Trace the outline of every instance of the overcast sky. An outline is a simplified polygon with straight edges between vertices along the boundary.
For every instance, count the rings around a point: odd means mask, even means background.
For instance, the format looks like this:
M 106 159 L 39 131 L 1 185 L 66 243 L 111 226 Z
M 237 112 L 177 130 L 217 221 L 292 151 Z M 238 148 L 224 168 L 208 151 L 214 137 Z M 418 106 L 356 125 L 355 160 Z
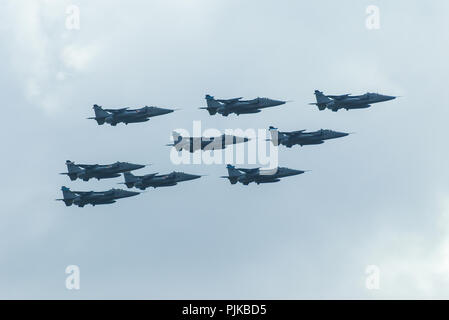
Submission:
M 1 74 L 0 83 L 2 89 L 1 160 L 2 171 L 0 229 L 0 298 L 149 298 L 153 299 L 180 298 L 290 299 L 301 298 L 449 298 L 449 182 L 448 157 L 449 5 L 448 1 L 313 1 L 209 0 L 93 1 L 7 0 L 0 3 Z M 357 133 L 322 145 L 280 149 L 279 165 L 312 171 L 303 175 L 287 178 L 276 184 L 256 185 L 232 185 L 218 177 L 227 173 L 224 165 L 172 165 L 169 144 L 172 128 L 192 129 L 192 120 L 200 120 L 204 129 L 267 128 L 270 124 L 285 131 L 324 128 Z M 84 163 L 111 163 L 117 160 L 153 164 L 135 174 L 178 170 L 208 176 L 170 188 L 152 189 L 138 196 L 105 206 L 67 207 L 53 199 L 59 198 L 62 184 L 76 190 L 106 190 L 117 185 L 121 178 L 76 183 L 57 173 L 64 172 L 66 159 Z M 155 105 L 183 109 L 139 125 L 98 126 L 90 117 L 94 103 L 108 107 Z M 206 93 L 222 98 L 263 96 L 295 101 L 254 115 L 209 116 L 201 107 Z M 362 110 L 333 112 L 308 105 L 316 88 L 330 94 L 377 92 L 403 97 Z M 65 289 L 65 267 L 78 264 L 81 271 L 81 290 Z M 373 264 L 380 268 L 380 290 L 367 290 L 365 268 Z M 66 29 L 66 8 L 73 3 L 80 8 L 80 30 Z M 380 30 L 366 29 L 367 5 L 377 5 L 380 11 Z

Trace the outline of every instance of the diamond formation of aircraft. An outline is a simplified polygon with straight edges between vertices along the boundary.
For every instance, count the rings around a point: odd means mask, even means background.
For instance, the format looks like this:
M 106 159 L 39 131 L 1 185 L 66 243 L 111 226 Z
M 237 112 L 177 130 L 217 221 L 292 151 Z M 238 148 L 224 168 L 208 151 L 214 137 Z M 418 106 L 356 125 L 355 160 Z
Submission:
M 270 126 L 269 129 L 271 135 L 271 139 L 266 139 L 273 143 L 273 145 L 277 146 L 280 144 L 290 148 L 294 145 L 311 145 L 322 144 L 326 140 L 339 138 L 344 137 L 351 133 L 340 132 L 327 129 L 321 129 L 317 131 L 310 132 L 306 132 L 306 130 L 301 130 L 289 132 L 281 132 L 276 128 Z
M 306 172 L 302 170 L 298 170 L 282 167 L 278 167 L 272 170 L 265 170 L 263 171 L 258 168 L 249 169 L 243 168 L 234 168 L 236 167 L 229 164 L 226 167 L 228 171 L 228 176 L 223 176 L 220 178 L 225 178 L 229 180 L 231 184 L 235 184 L 238 182 L 242 183 L 243 185 L 247 185 L 252 182 L 255 182 L 256 184 L 265 183 L 272 183 L 280 181 L 280 178 L 282 178 L 302 174 Z
M 64 185 L 61 189 L 64 198 L 56 200 L 63 201 L 67 207 L 73 204 L 79 207 L 84 207 L 85 205 L 90 204 L 93 206 L 97 205 L 110 204 L 115 203 L 119 199 L 135 196 L 141 193 L 139 192 L 130 191 L 119 189 L 112 189 L 105 191 L 101 192 L 87 191 L 72 191 Z
M 167 144 L 167 146 L 172 146 L 178 151 L 186 150 L 192 153 L 198 150 L 204 150 L 202 151 L 225 149 L 229 145 L 247 142 L 247 141 L 251 140 L 249 138 L 223 134 L 223 135 L 215 137 L 184 137 L 175 130 L 172 134 L 174 143 L 171 144 Z
M 141 190 L 145 190 L 146 188 L 153 187 L 153 188 L 162 187 L 174 186 L 181 182 L 199 179 L 202 175 L 197 175 L 189 174 L 182 172 L 174 171 L 168 174 L 158 175 L 158 173 L 149 174 L 141 176 L 134 176 L 131 172 L 127 172 L 123 173 L 125 182 L 123 183 L 129 188 L 135 187 Z
M 151 187 L 156 188 L 176 185 L 180 182 L 198 179 L 202 176 L 173 171 L 168 174 L 161 175 L 154 173 L 141 176 L 134 175 L 130 172 L 147 166 L 125 162 L 117 162 L 105 165 L 93 164 L 77 164 L 67 159 L 66 164 L 68 171 L 60 174 L 66 175 L 73 181 L 79 179 L 87 181 L 92 178 L 103 179 L 119 177 L 123 173 L 125 184 L 128 188 L 137 188 L 141 190 Z M 251 100 L 241 100 L 244 98 L 222 99 L 216 99 L 212 96 L 206 95 L 207 106 L 199 109 L 206 109 L 210 115 L 221 114 L 222 116 L 259 113 L 262 109 L 282 105 L 288 101 L 268 99 L 259 97 Z M 138 109 L 123 108 L 119 109 L 104 109 L 98 105 L 94 105 L 95 117 L 87 118 L 97 120 L 98 126 L 107 123 L 115 127 L 118 123 L 131 123 L 146 122 L 152 117 L 173 113 L 177 109 L 168 109 L 148 106 Z M 336 95 L 326 95 L 315 89 L 316 103 L 309 103 L 317 106 L 319 110 L 329 109 L 335 112 L 341 109 L 361 109 L 368 108 L 372 104 L 392 100 L 398 97 L 369 92 L 362 95 L 354 96 L 350 94 Z M 278 182 L 282 178 L 302 174 L 306 171 L 280 167 L 270 170 L 238 168 L 227 164 L 228 176 L 221 176 L 229 180 L 231 184 L 241 183 L 247 185 L 253 182 L 257 184 Z M 307 145 L 322 144 L 326 140 L 340 138 L 350 134 L 326 129 L 309 132 L 302 130 L 287 132 L 281 132 L 276 128 L 269 126 L 271 139 L 266 139 L 276 145 L 283 145 L 289 148 L 295 145 Z M 63 185 L 62 189 L 63 198 L 58 200 L 63 201 L 66 206 L 76 205 L 82 207 L 88 204 L 95 205 L 115 203 L 119 199 L 135 196 L 141 193 L 119 189 L 112 189 L 100 192 L 92 191 L 73 191 Z M 175 147 L 177 151 L 187 150 L 192 153 L 198 150 L 213 150 L 224 149 L 229 145 L 247 142 L 249 138 L 225 134 L 215 137 L 182 137 L 178 132 L 173 132 L 173 144 L 168 145 Z
M 324 95 L 320 90 L 315 90 L 316 103 L 310 103 L 310 105 L 316 105 L 320 111 L 325 110 L 326 108 L 336 112 L 340 109 L 344 109 L 348 110 L 353 109 L 360 109 L 369 108 L 373 103 L 377 103 L 392 100 L 396 98 L 395 96 L 391 96 L 374 93 L 366 93 L 362 95 L 355 96 L 351 96 L 351 94 L 335 95 Z
M 282 105 L 288 101 L 277 100 L 266 98 L 260 98 L 260 97 L 250 100 L 243 100 L 242 101 L 243 97 L 228 99 L 216 99 L 212 96 L 206 95 L 205 100 L 206 98 L 207 107 L 200 107 L 200 109 L 204 109 L 208 111 L 210 115 L 220 114 L 223 116 L 227 116 L 232 113 L 236 114 L 237 116 L 241 114 L 248 114 L 259 113 L 262 109 Z
M 176 109 L 168 109 L 157 107 L 151 106 L 147 106 L 137 109 L 129 109 L 128 107 L 117 109 L 103 109 L 102 107 L 95 104 L 93 107 L 95 113 L 95 117 L 91 117 L 87 119 L 93 119 L 97 121 L 98 125 L 102 125 L 105 123 L 115 126 L 119 123 L 125 123 L 126 125 L 130 123 L 137 123 L 149 121 L 151 117 L 163 115 L 174 112 Z
M 121 173 L 135 170 L 140 169 L 145 167 L 146 165 L 135 164 L 126 162 L 116 162 L 112 164 L 104 165 L 95 164 L 91 165 L 87 164 L 77 164 L 67 159 L 66 164 L 68 171 L 60 174 L 69 176 L 69 178 L 73 181 L 80 179 L 84 181 L 89 181 L 89 179 L 94 178 L 98 180 L 119 177 Z

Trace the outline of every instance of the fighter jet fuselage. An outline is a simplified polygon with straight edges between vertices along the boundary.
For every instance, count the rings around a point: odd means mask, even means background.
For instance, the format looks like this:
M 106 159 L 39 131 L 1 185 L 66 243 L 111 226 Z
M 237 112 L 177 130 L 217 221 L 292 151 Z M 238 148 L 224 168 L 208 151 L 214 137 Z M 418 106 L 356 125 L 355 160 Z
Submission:
M 200 175 L 196 175 L 173 171 L 169 174 L 159 175 L 157 173 L 140 176 L 136 176 L 129 172 L 125 172 L 124 175 L 125 182 L 123 183 L 129 188 L 135 187 L 139 189 L 144 190 L 149 187 L 157 188 L 158 187 L 165 187 L 177 185 L 180 182 L 193 180 L 197 179 L 201 177 Z
M 301 170 L 296 170 L 283 167 L 278 167 L 272 170 L 265 170 L 263 171 L 258 168 L 250 169 L 240 168 L 236 168 L 231 165 L 227 165 L 228 175 L 221 178 L 227 178 L 231 184 L 235 184 L 238 182 L 242 183 L 243 185 L 247 185 L 253 182 L 257 184 L 266 183 L 272 183 L 280 181 L 281 178 L 286 177 L 292 176 L 305 173 Z
M 229 145 L 247 142 L 249 138 L 230 135 L 223 134 L 223 135 L 216 137 L 182 137 L 178 132 L 173 132 L 173 137 L 174 143 L 167 145 L 175 147 L 177 151 L 187 150 L 192 153 L 198 150 L 214 150 L 225 149 Z
M 145 167 L 145 165 L 134 164 L 126 162 L 116 162 L 112 164 L 106 165 L 100 165 L 96 164 L 92 165 L 82 164 L 77 164 L 67 159 L 66 164 L 68 171 L 67 173 L 62 173 L 60 174 L 68 175 L 72 181 L 79 179 L 82 179 L 83 181 L 87 181 L 92 178 L 101 179 L 119 177 L 121 173 L 125 172 L 139 169 Z
M 102 109 L 102 107 L 95 104 L 93 108 L 95 113 L 95 117 L 87 118 L 96 120 L 99 125 L 107 123 L 113 126 L 117 125 L 119 123 L 126 123 L 124 124 L 133 123 L 146 122 L 152 117 L 153 117 L 170 113 L 174 111 L 173 109 L 168 109 L 151 106 L 146 106 L 142 108 L 138 109 L 120 108 L 122 109 Z
M 335 131 L 327 129 L 322 129 L 317 131 L 309 132 L 305 132 L 305 130 L 294 131 L 290 132 L 281 132 L 276 128 L 270 126 L 269 130 L 271 135 L 271 139 L 272 143 L 276 146 L 280 144 L 286 146 L 290 148 L 294 145 L 311 145 L 322 144 L 326 140 L 338 138 L 343 137 L 349 135 L 349 133 Z
M 344 109 L 348 110 L 353 109 L 361 109 L 370 107 L 372 103 L 377 103 L 392 100 L 396 98 L 395 96 L 391 96 L 374 93 L 367 93 L 362 95 L 354 96 L 349 95 L 351 94 L 337 95 L 324 95 L 320 90 L 315 90 L 316 103 L 310 103 L 317 106 L 319 110 L 329 109 L 336 112 L 340 109 Z
M 116 202 L 116 200 L 120 199 L 134 196 L 139 194 L 139 192 L 135 192 L 118 189 L 111 189 L 107 191 L 102 192 L 86 191 L 72 191 L 64 185 L 61 189 L 63 194 L 63 199 L 56 199 L 64 202 L 66 206 L 70 206 L 74 204 L 80 207 L 84 207 L 86 204 L 90 204 L 94 206 L 104 204 L 111 204 Z
M 260 98 L 260 97 L 250 100 L 242 100 L 241 101 L 242 97 L 238 98 L 228 99 L 215 99 L 213 96 L 207 95 L 206 96 L 207 107 L 202 107 L 199 109 L 204 109 L 208 111 L 210 115 L 220 114 L 226 116 L 233 113 L 237 115 L 244 114 L 259 113 L 262 109 L 277 106 L 282 105 L 286 103 L 286 101 L 277 100 L 266 98 Z

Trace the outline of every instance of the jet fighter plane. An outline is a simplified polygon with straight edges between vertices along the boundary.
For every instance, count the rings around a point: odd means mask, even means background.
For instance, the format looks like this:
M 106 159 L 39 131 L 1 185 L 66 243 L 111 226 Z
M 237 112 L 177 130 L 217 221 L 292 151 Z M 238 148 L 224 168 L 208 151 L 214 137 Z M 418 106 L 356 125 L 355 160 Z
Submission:
M 271 141 L 276 147 L 280 144 L 286 146 L 290 148 L 294 145 L 311 145 L 320 144 L 324 143 L 324 140 L 333 139 L 343 137 L 349 135 L 349 133 L 333 131 L 334 130 L 322 129 L 317 131 L 311 132 L 305 132 L 305 130 L 294 131 L 290 132 L 281 132 L 276 128 L 270 126 L 269 130 L 271 134 Z
M 250 140 L 249 138 L 230 135 L 223 134 L 223 135 L 216 137 L 182 137 L 178 132 L 174 131 L 172 134 L 174 143 L 172 144 L 167 144 L 167 146 L 171 146 L 175 147 L 177 151 L 187 150 L 192 153 L 198 150 L 214 150 L 225 149 L 227 145 L 229 145 L 246 142 Z
M 178 182 L 188 181 L 197 179 L 201 177 L 201 175 L 196 175 L 173 171 L 172 173 L 162 175 L 158 175 L 158 173 L 149 174 L 141 176 L 136 176 L 129 172 L 125 172 L 124 175 L 125 182 L 123 183 L 129 188 L 135 187 L 139 189 L 144 190 L 149 187 L 157 188 L 158 187 L 163 187 L 174 186 L 178 184 Z
M 83 207 L 87 204 L 91 204 L 92 206 L 104 204 L 111 204 L 116 202 L 116 200 L 120 199 L 134 196 L 139 194 L 139 192 L 136 192 L 119 189 L 111 189 L 107 191 L 100 192 L 88 191 L 72 191 L 64 185 L 61 189 L 63 194 L 63 199 L 56 199 L 59 201 L 63 201 L 66 206 L 71 206 L 73 203 L 79 207 Z
M 280 178 L 302 174 L 307 171 L 297 170 L 291 169 L 283 167 L 278 167 L 273 170 L 267 170 L 261 171 L 260 168 L 247 169 L 243 168 L 236 168 L 228 163 L 227 168 L 229 176 L 223 176 L 220 178 L 227 178 L 231 184 L 235 184 L 238 182 L 242 183 L 243 185 L 247 185 L 252 182 L 254 182 L 258 184 L 263 183 L 271 183 L 280 181 Z
M 215 99 L 213 96 L 207 95 L 206 96 L 207 107 L 202 107 L 199 109 L 204 109 L 208 111 L 210 115 L 214 115 L 218 113 L 224 116 L 227 116 L 232 113 L 235 113 L 237 116 L 241 114 L 246 114 L 259 113 L 262 109 L 282 105 L 288 101 L 275 100 L 267 98 L 260 98 L 260 97 L 250 100 L 240 100 L 244 98 L 243 97 L 228 99 Z
M 119 177 L 121 173 L 134 170 L 140 169 L 145 167 L 147 165 L 134 164 L 126 162 L 116 162 L 112 164 L 104 165 L 95 164 L 91 165 L 85 164 L 77 164 L 67 159 L 66 164 L 68 172 L 59 174 L 70 176 L 68 177 L 73 181 L 78 179 L 78 178 L 84 181 L 88 181 L 92 178 L 96 178 L 97 180 L 109 178 Z
M 396 98 L 395 96 L 391 96 L 374 93 L 368 93 L 361 95 L 355 96 L 351 96 L 351 94 L 335 95 L 324 95 L 320 90 L 315 90 L 316 103 L 310 103 L 310 105 L 316 105 L 319 110 L 329 109 L 336 112 L 340 109 L 361 109 L 370 107 L 372 103 L 377 103 L 392 100 Z
M 115 126 L 119 123 L 126 123 L 124 124 L 133 123 L 144 122 L 148 121 L 152 117 L 158 116 L 174 112 L 174 109 L 168 109 L 157 107 L 151 106 L 147 106 L 137 109 L 130 109 L 127 107 L 119 109 L 103 109 L 102 107 L 95 104 L 93 107 L 95 113 L 95 117 L 87 118 L 96 120 L 99 125 L 103 125 L 105 122 L 111 124 L 109 125 Z

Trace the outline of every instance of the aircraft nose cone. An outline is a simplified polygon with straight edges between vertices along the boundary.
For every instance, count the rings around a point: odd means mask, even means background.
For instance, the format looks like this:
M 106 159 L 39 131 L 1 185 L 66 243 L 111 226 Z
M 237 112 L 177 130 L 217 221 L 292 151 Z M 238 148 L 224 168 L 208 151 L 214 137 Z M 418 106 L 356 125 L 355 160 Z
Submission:
M 131 167 L 135 170 L 140 169 L 145 167 L 145 165 L 133 164 L 135 165 L 131 165 Z
M 385 100 L 386 101 L 392 100 L 396 98 L 397 97 L 393 96 L 384 95 L 383 97 Z
M 188 181 L 197 179 L 201 177 L 201 175 L 187 174 L 183 174 L 181 180 L 184 181 Z
M 120 190 L 119 197 L 122 198 L 130 197 L 135 196 L 141 193 L 139 192 L 123 190 Z
M 286 101 L 278 100 L 271 100 L 272 104 L 275 106 L 282 105 L 286 103 Z
M 300 170 L 295 170 L 291 169 L 290 171 L 290 175 L 297 175 L 302 174 L 306 171 Z

